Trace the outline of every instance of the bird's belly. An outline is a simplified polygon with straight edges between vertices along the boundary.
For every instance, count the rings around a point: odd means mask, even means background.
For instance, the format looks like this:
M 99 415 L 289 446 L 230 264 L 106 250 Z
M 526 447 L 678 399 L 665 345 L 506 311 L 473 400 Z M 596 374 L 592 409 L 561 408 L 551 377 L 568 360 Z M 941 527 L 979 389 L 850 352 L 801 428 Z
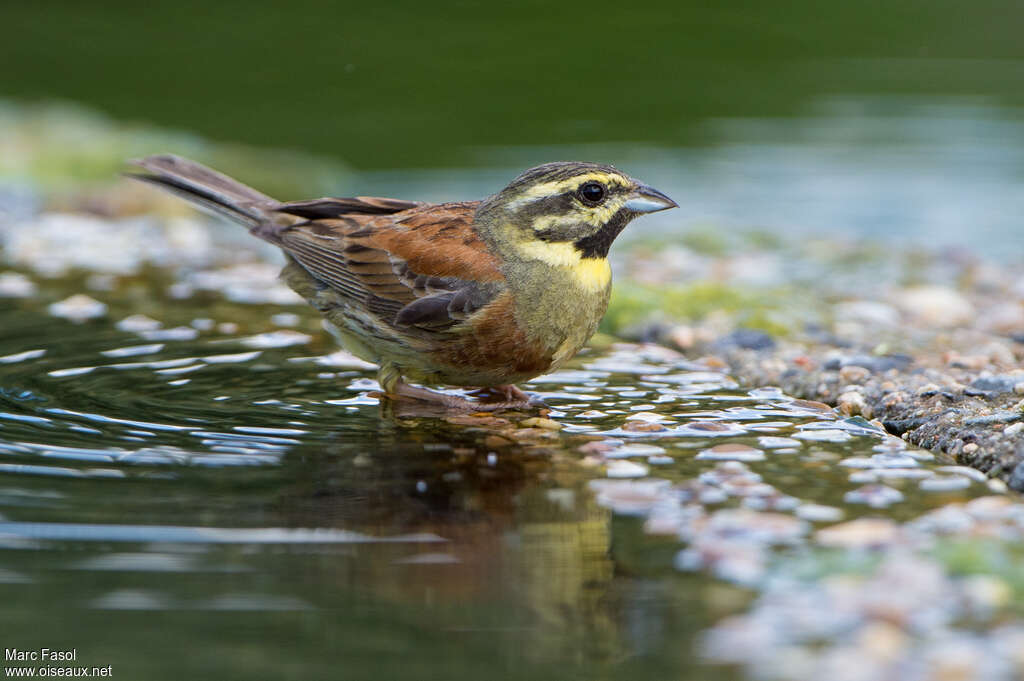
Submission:
M 540 303 L 534 306 L 525 306 L 520 312 L 528 336 L 545 345 L 551 358 L 550 364 L 544 371 L 548 372 L 556 370 L 573 357 L 589 340 L 595 332 L 607 308 L 610 292 L 610 285 L 597 290 L 563 289 L 565 295 L 553 295 L 549 292 L 546 296 L 532 298 Z

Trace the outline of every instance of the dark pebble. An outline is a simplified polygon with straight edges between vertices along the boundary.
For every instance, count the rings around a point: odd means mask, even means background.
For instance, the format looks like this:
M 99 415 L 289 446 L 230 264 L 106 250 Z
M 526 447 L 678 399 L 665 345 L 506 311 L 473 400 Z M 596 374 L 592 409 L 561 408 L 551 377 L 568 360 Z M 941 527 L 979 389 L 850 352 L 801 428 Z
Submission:
M 840 348 L 849 348 L 853 346 L 852 342 L 841 338 L 833 334 L 819 324 L 807 324 L 804 330 L 808 337 L 815 342 Z
M 994 393 L 986 390 L 970 387 L 963 389 L 963 394 L 968 397 L 978 397 L 986 399 L 994 395 Z
M 1017 464 L 1013 470 L 1007 482 L 1009 487 L 1019 492 L 1024 491 L 1024 461 Z
M 1009 411 L 999 411 L 988 415 L 966 419 L 963 423 L 968 426 L 973 426 L 988 425 L 1004 423 L 1011 423 L 1021 419 L 1023 415 L 1019 412 Z
M 767 333 L 753 329 L 740 328 L 714 342 L 714 346 L 716 350 L 735 348 L 754 350 L 764 350 L 774 348 L 776 344 L 775 340 Z
M 971 383 L 971 387 L 978 390 L 999 393 L 1006 393 L 1013 392 L 1018 379 L 1005 376 L 992 376 L 990 377 L 982 377 L 977 379 Z
M 857 355 L 834 358 L 830 359 L 823 367 L 827 370 L 838 370 L 844 367 L 851 366 L 863 367 L 874 373 L 879 373 L 894 369 L 904 369 L 912 363 L 913 359 L 909 355 L 897 354 L 892 354 L 881 356 Z
M 914 430 L 931 421 L 929 418 L 922 417 L 918 418 L 900 419 L 886 420 L 882 422 L 887 431 L 895 435 L 900 436 L 904 433 L 909 431 Z

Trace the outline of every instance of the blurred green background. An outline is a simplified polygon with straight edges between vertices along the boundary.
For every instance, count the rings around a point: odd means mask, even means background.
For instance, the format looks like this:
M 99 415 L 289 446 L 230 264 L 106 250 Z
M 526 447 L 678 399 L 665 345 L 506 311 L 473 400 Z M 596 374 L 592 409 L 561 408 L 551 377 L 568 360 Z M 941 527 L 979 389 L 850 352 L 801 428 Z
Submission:
M 686 2 L 413 2 L 354 3 L 320 0 L 280 3 L 233 0 L 141 3 L 133 0 L 17 2 L 0 2 L 0 96 L 25 100 L 62 98 L 89 105 L 120 119 L 194 131 L 218 140 L 303 150 L 343 160 L 358 169 L 470 166 L 488 163 L 489 149 L 527 145 L 543 147 L 624 142 L 669 147 L 707 142 L 706 120 L 725 117 L 784 117 L 804 114 L 815 101 L 836 96 L 982 97 L 996 105 L 1019 106 L 1024 98 L 1024 41 L 1020 40 L 1024 3 L 994 0 L 916 0 L 848 3 L 801 0 Z

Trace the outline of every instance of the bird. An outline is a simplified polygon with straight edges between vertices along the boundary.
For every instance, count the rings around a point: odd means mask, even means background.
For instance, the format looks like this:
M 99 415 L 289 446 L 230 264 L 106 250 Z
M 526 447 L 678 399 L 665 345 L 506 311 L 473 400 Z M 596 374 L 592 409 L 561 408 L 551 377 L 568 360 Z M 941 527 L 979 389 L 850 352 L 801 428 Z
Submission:
M 483 411 L 534 406 L 537 402 L 515 384 L 558 369 L 574 356 L 594 334 L 608 306 L 611 288 L 610 247 L 629 222 L 640 215 L 678 207 L 670 197 L 609 165 L 585 162 L 549 162 L 524 171 L 498 192 L 482 200 L 437 203 L 365 196 L 281 202 L 210 168 L 176 155 L 159 154 L 130 162 L 141 170 L 125 174 L 170 191 L 203 208 L 248 227 L 251 234 L 280 248 L 287 258 L 280 278 L 325 317 L 325 326 L 348 352 L 377 365 L 380 389 L 389 399 L 426 401 L 450 410 Z M 498 398 L 490 402 L 428 388 L 432 385 L 473 387 Z

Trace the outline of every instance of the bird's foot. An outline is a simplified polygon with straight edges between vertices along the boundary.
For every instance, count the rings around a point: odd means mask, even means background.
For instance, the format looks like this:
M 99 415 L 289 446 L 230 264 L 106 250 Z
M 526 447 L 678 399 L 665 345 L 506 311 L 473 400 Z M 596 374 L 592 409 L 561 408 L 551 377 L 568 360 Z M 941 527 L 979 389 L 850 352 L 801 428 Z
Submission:
M 388 396 L 394 398 L 409 399 L 437 404 L 452 410 L 469 412 L 529 408 L 543 403 L 513 385 L 498 386 L 493 388 L 483 389 L 469 393 L 475 396 L 492 398 L 479 401 L 471 400 L 461 396 L 443 393 L 399 381 L 394 385 L 393 390 Z
M 480 399 L 482 404 L 489 404 L 495 402 L 507 404 L 512 404 L 522 407 L 544 406 L 543 402 L 538 396 L 529 394 L 513 384 L 502 385 L 482 388 L 469 391 L 469 394 Z

